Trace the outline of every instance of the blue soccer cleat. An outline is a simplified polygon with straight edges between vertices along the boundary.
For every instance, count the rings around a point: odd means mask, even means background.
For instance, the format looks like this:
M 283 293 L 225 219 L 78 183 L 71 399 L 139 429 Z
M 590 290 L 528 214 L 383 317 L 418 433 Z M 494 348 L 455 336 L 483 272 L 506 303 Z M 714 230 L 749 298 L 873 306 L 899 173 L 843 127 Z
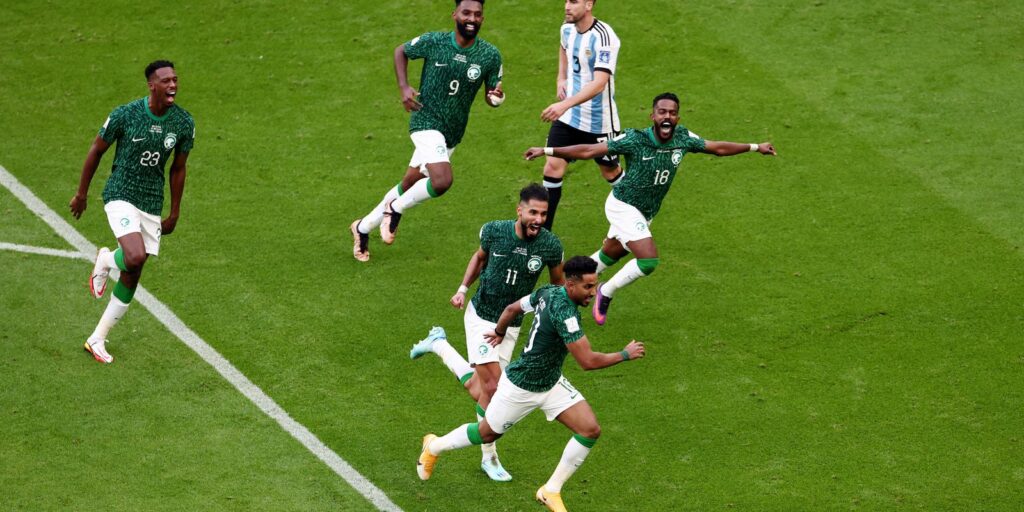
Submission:
M 434 343 L 439 340 L 447 340 L 446 334 L 443 328 L 435 325 L 430 331 L 426 338 L 413 345 L 410 354 L 410 359 L 416 359 L 428 353 L 432 352 L 432 348 Z
M 491 480 L 501 482 L 507 482 L 512 480 L 512 476 L 503 468 L 499 459 L 495 456 L 481 462 L 481 468 Z

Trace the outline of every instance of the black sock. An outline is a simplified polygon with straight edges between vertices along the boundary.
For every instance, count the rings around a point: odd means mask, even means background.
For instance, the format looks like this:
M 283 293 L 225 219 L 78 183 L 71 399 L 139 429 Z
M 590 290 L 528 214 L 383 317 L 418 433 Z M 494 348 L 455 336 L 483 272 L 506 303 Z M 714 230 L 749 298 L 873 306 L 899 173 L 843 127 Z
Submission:
M 562 178 L 544 177 L 544 186 L 547 190 L 549 198 L 548 203 L 548 215 L 545 222 L 544 227 L 549 230 L 553 230 L 553 225 L 556 212 L 562 193 Z

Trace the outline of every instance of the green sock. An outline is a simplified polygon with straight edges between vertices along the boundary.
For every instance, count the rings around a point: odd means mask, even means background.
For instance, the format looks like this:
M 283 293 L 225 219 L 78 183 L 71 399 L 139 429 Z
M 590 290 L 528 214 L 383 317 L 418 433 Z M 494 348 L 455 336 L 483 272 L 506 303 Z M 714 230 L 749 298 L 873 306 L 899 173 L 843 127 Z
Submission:
M 137 290 L 133 288 L 129 288 L 125 286 L 119 281 L 118 281 L 114 288 L 113 294 L 122 302 L 126 304 L 131 302 L 136 291 Z
M 128 270 L 124 261 L 124 256 L 123 251 L 119 246 L 114 252 L 114 259 L 115 263 L 119 270 L 124 271 Z

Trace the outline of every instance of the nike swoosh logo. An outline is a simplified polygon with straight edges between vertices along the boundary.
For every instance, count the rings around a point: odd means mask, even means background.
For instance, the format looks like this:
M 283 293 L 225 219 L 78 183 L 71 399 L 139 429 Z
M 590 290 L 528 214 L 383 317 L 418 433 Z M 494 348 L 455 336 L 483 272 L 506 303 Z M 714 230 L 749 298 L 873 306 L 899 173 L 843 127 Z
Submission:
M 645 161 L 650 160 L 654 158 L 656 158 L 652 156 L 650 157 L 642 157 L 642 160 Z
M 133 137 L 132 140 L 132 142 L 137 142 L 141 141 L 146 140 L 146 137 L 141 138 L 137 139 Z
M 435 66 L 439 67 L 443 67 L 448 65 L 447 63 L 443 63 L 435 62 Z
M 505 257 L 508 255 L 506 254 L 500 254 L 492 252 L 492 255 L 496 257 Z

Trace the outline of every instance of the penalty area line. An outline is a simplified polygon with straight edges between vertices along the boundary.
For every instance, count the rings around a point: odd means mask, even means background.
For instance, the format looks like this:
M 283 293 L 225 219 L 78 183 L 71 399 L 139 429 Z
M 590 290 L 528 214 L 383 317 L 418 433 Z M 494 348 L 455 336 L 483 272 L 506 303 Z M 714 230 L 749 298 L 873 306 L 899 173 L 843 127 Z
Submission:
M 295 420 L 268 395 L 193 331 L 165 305 L 140 285 L 135 293 L 135 300 L 145 308 L 161 323 L 264 413 L 278 423 L 283 429 L 381 511 L 402 512 L 384 493 L 320 440 L 303 425 Z M 30 210 L 73 247 L 77 252 L 0 243 L 0 249 L 63 257 L 91 260 L 98 249 L 64 219 L 45 204 L 4 167 L 0 165 L 0 184 L 6 188 Z

